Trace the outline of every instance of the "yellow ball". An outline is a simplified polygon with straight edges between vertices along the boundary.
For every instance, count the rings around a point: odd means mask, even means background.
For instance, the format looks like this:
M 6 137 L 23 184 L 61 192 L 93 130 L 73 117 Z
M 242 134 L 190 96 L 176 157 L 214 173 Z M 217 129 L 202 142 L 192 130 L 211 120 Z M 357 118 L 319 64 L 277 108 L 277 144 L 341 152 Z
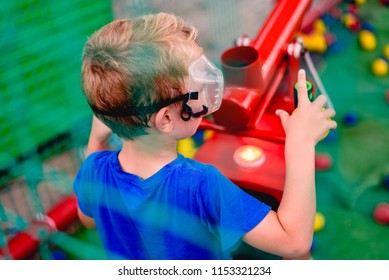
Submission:
M 314 227 L 314 232 L 317 232 L 323 229 L 325 225 L 325 218 L 323 214 L 319 212 L 317 212 L 315 216 Z
M 385 45 L 383 52 L 383 53 L 386 59 L 387 58 L 389 61 L 389 44 Z
M 363 30 L 359 32 L 359 43 L 363 50 L 367 51 L 371 51 L 375 49 L 377 45 L 376 39 L 375 35 L 371 32 L 367 30 Z
M 214 136 L 214 131 L 210 130 L 205 130 L 204 133 L 204 141 L 208 140 L 208 139 L 212 138 L 213 134 Z
M 177 144 L 177 152 L 181 154 L 188 158 L 193 158 L 197 150 L 194 140 L 191 138 L 187 138 L 185 139 L 179 140 Z
M 319 33 L 320 34 L 325 34 L 326 32 L 326 27 L 324 21 L 320 19 L 319 19 L 317 20 L 316 20 L 313 24 L 315 32 Z
M 357 20 L 355 16 L 351 14 L 346 14 L 344 15 L 343 15 L 342 19 L 344 24 L 347 28 L 349 27 L 357 21 L 355 20 Z
M 388 64 L 385 60 L 381 58 L 377 58 L 372 62 L 371 69 L 374 75 L 379 76 L 385 76 L 388 72 Z
M 318 33 L 311 34 L 307 35 L 307 34 L 300 33 L 299 36 L 303 41 L 303 44 L 306 49 L 313 52 L 324 53 L 327 49 L 327 44 L 325 39 L 324 36 Z
M 355 0 L 356 5 L 361 5 L 365 4 L 366 0 Z

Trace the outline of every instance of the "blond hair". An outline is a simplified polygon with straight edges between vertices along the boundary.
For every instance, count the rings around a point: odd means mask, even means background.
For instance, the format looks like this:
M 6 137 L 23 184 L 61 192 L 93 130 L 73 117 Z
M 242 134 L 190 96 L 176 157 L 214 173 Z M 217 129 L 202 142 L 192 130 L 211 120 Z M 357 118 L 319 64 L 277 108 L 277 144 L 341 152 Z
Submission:
M 96 116 L 112 129 L 114 133 L 123 138 L 128 139 L 147 134 L 145 129 L 148 125 L 152 112 L 142 112 L 143 109 L 162 101 L 170 99 L 182 94 L 184 77 L 188 74 L 188 68 L 193 51 L 197 44 L 197 30 L 192 26 L 187 25 L 182 19 L 170 14 L 160 13 L 153 15 L 148 15 L 132 19 L 117 19 L 98 30 L 87 41 L 84 48 L 82 63 L 81 83 L 83 91 Z

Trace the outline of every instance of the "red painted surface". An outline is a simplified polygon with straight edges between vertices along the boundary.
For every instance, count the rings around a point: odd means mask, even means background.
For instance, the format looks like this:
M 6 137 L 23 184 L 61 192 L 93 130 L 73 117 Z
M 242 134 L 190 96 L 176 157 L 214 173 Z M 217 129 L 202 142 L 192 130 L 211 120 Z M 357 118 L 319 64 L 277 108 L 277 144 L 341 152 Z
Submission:
M 294 110 L 293 87 L 297 79 L 297 73 L 300 67 L 300 59 L 288 55 L 287 48 L 290 43 L 294 42 L 296 34 L 300 29 L 305 15 L 312 4 L 312 0 L 279 0 L 255 38 L 249 46 L 239 46 L 228 49 L 221 55 L 222 68 L 225 80 L 225 93 L 221 107 L 213 116 L 213 121 L 205 120 L 201 123 L 200 129 L 210 129 L 215 131 L 214 136 L 201 145 L 195 156 L 197 160 L 214 165 L 225 175 L 239 186 L 245 189 L 269 195 L 280 201 L 284 187 L 285 171 L 284 149 L 285 135 L 280 121 L 274 110 L 281 108 L 290 113 Z M 264 150 L 265 160 L 260 166 L 253 168 L 243 168 L 233 160 L 233 155 L 236 149 L 249 143 Z

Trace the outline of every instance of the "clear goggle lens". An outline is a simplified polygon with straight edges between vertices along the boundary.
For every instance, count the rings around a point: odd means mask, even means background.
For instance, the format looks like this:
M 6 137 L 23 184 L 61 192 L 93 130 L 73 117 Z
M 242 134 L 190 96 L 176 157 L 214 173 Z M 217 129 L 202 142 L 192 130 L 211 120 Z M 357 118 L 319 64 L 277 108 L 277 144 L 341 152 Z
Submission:
M 206 58 L 203 54 L 201 57 L 192 63 L 189 67 L 189 91 L 194 92 L 198 92 L 198 100 L 189 100 L 188 105 L 191 106 L 194 111 L 200 110 L 204 104 L 208 109 L 207 116 L 220 108 L 222 102 L 224 86 L 224 83 L 222 71 L 216 67 L 213 63 Z

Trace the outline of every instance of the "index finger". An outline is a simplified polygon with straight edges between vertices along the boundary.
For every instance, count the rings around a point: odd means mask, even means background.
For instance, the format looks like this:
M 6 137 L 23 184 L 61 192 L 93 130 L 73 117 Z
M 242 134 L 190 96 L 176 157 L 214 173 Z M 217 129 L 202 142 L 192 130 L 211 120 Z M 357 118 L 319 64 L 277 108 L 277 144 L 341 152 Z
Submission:
M 309 102 L 306 79 L 306 74 L 304 69 L 300 69 L 298 72 L 298 95 L 297 93 L 298 101 L 298 105 L 302 104 L 303 103 Z

